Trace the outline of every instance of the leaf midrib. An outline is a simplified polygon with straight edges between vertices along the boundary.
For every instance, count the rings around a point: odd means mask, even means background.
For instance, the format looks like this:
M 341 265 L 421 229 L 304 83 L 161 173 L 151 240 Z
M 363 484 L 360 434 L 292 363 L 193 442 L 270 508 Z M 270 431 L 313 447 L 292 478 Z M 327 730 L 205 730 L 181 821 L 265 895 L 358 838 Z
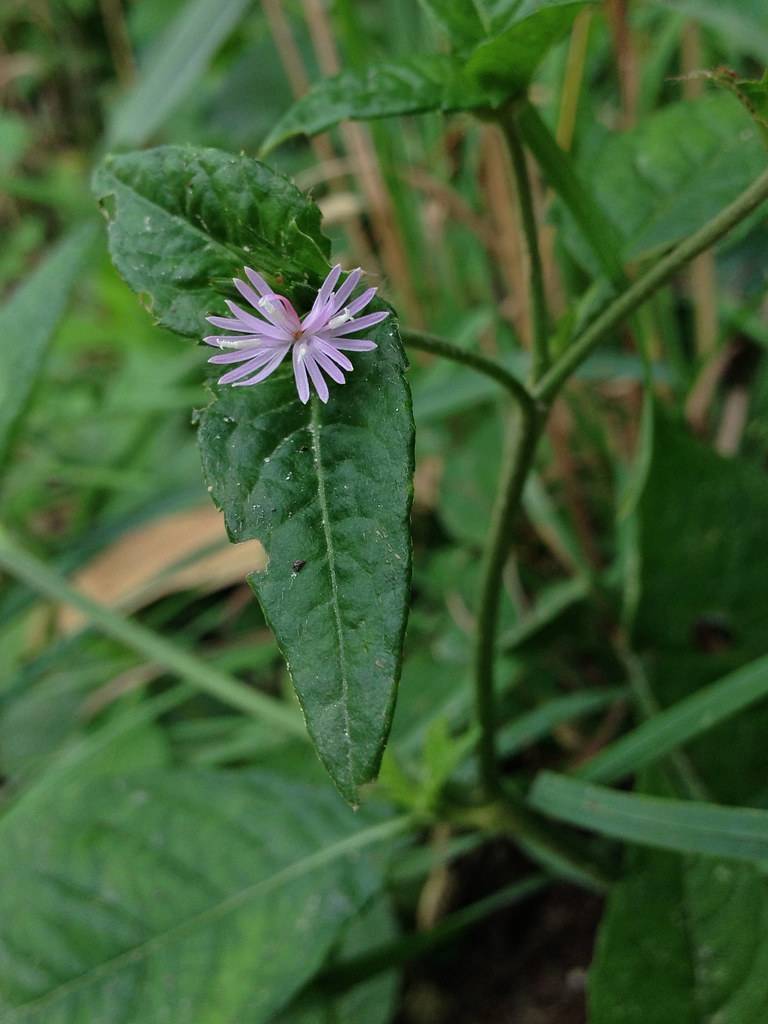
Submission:
M 320 443 L 319 400 L 313 395 L 311 401 L 311 414 L 309 427 L 318 487 L 318 499 L 327 555 L 327 561 L 331 594 L 331 601 L 336 629 L 336 636 L 341 678 L 342 710 L 344 725 L 345 748 L 349 784 L 354 786 L 354 773 L 352 757 L 351 725 L 348 705 L 349 687 L 347 676 L 346 652 L 338 594 L 338 586 L 336 574 L 335 551 L 330 523 L 330 512 L 326 496 L 325 477 Z
M 18 1020 L 99 979 L 117 972 L 126 963 L 135 963 L 145 958 L 149 953 L 204 922 L 234 911 L 251 899 L 316 869 L 321 868 L 346 855 L 381 840 L 395 836 L 406 829 L 412 821 L 408 815 L 374 825 L 339 840 L 296 861 L 272 875 L 234 893 L 212 906 L 93 967 L 38 998 L 13 1008 L 8 1016 L 1 1019 L 8 1024 L 14 1020 Z

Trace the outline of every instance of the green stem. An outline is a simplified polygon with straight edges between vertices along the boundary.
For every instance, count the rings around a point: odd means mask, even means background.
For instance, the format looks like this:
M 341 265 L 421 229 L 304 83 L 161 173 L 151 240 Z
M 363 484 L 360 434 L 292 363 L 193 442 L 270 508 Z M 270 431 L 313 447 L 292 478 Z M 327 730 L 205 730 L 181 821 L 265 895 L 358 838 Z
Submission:
M 119 614 L 72 588 L 67 581 L 40 560 L 14 543 L 0 526 L 0 566 L 35 591 L 57 602 L 69 604 L 79 609 L 99 631 L 224 703 L 263 720 L 288 735 L 307 740 L 307 735 L 300 717 L 288 707 L 246 686 L 235 678 L 210 666 L 146 627 Z
M 432 334 L 417 330 L 401 330 L 401 337 L 411 347 L 461 363 L 489 377 L 505 388 L 518 406 L 534 408 L 532 397 L 526 387 L 511 373 L 498 363 L 477 353 L 466 350 Z
M 536 159 L 545 177 L 567 206 L 598 259 L 604 271 L 613 284 L 623 286 L 626 280 L 620 254 L 621 250 L 621 240 L 615 228 L 576 173 L 572 157 L 559 146 L 547 125 L 530 102 L 524 102 L 518 112 L 518 126 L 521 137 Z
M 512 422 L 490 529 L 490 539 L 486 547 L 482 569 L 482 589 L 477 619 L 474 664 L 476 718 L 480 727 L 478 749 L 481 779 L 489 799 L 500 794 L 496 750 L 496 724 L 494 666 L 497 643 L 498 616 L 503 572 L 511 543 L 511 532 L 527 476 L 532 464 L 541 428 L 541 416 L 532 403 L 520 404 L 518 416 Z
M 731 204 L 660 260 L 603 311 L 581 335 L 574 340 L 562 356 L 543 377 L 532 391 L 540 402 L 549 403 L 576 368 L 588 357 L 599 342 L 633 312 L 682 267 L 715 243 L 768 198 L 768 170 Z
M 532 350 L 531 380 L 535 383 L 549 367 L 549 326 L 541 258 L 539 248 L 537 227 L 530 182 L 524 149 L 520 139 L 514 110 L 508 107 L 500 116 L 499 122 L 503 132 L 510 156 L 515 181 L 528 266 L 528 279 L 531 302 Z

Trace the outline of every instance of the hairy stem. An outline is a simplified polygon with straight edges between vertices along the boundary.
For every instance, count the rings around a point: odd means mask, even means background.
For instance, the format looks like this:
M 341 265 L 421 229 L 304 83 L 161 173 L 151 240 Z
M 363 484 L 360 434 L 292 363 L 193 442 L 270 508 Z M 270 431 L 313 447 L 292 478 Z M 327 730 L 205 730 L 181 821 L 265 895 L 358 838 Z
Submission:
M 437 355 L 468 366 L 492 379 L 505 388 L 516 403 L 520 406 L 527 406 L 533 409 L 534 405 L 532 397 L 524 385 L 511 373 L 498 363 L 477 353 L 468 351 L 437 336 L 418 330 L 402 330 L 401 335 L 405 343 L 414 348 Z
M 474 664 L 476 718 L 480 727 L 480 736 L 478 748 L 481 776 L 486 794 L 492 798 L 500 793 L 500 785 L 497 763 L 494 667 L 502 575 L 511 544 L 511 532 L 527 476 L 532 464 L 542 425 L 542 418 L 533 404 L 521 405 L 512 423 L 501 473 L 498 492 L 482 567 L 482 589 L 477 619 Z
M 574 370 L 588 357 L 599 342 L 642 304 L 677 271 L 715 243 L 768 198 L 768 171 L 766 171 L 732 203 L 696 232 L 663 257 L 604 310 L 570 345 L 563 355 L 534 387 L 533 393 L 538 400 L 547 403 L 551 401 Z
M 516 113 L 509 107 L 501 114 L 499 122 L 502 129 L 509 153 L 515 182 L 528 267 L 528 281 L 531 300 L 532 354 L 531 381 L 536 382 L 549 367 L 549 349 L 548 338 L 549 330 L 542 264 L 539 248 L 537 225 L 525 153 L 516 123 Z

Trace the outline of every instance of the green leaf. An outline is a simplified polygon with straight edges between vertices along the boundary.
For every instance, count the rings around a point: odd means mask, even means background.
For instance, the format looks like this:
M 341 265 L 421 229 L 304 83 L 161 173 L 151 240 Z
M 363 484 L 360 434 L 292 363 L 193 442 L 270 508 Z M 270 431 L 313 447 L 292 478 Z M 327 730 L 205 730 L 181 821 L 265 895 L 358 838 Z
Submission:
M 630 842 L 684 853 L 703 854 L 749 862 L 768 862 L 768 811 L 690 802 L 615 791 L 546 771 L 538 775 L 528 798 L 532 806 L 548 816 L 601 834 Z
M 598 152 L 589 154 L 589 168 L 599 167 L 599 185 L 594 194 L 622 240 L 624 259 L 635 260 L 670 245 L 697 230 L 737 196 L 766 168 L 766 154 L 756 126 L 730 96 L 711 95 L 670 105 L 648 117 L 636 129 L 620 134 L 611 134 Z
M 653 763 L 731 716 L 768 696 L 768 657 L 763 657 L 673 705 L 611 745 L 578 770 L 578 776 L 589 781 L 609 783 Z
M 110 255 L 121 274 L 135 291 L 147 297 L 148 306 L 158 322 L 181 334 L 200 337 L 206 332 L 205 315 L 222 309 L 224 296 L 233 295 L 232 276 L 242 273 L 243 265 L 252 265 L 268 277 L 284 276 L 294 287 L 304 280 L 314 282 L 327 271 L 329 244 L 321 232 L 319 209 L 287 180 L 256 160 L 211 149 L 170 146 L 147 151 L 107 157 L 94 175 L 93 188 L 108 216 Z
M 73 288 L 78 280 L 91 248 L 94 237 L 94 226 L 89 224 L 76 229 L 58 243 L 43 262 L 0 309 L 0 457 L 0 466 L 6 456 L 12 437 L 28 403 L 50 344 L 68 303 Z
M 324 406 L 315 398 L 306 406 L 297 401 L 294 382 L 288 369 L 252 389 L 219 389 L 216 401 L 202 414 L 199 435 L 205 475 L 214 500 L 224 511 L 228 533 L 234 542 L 258 537 L 268 553 L 267 569 L 248 577 L 287 662 L 314 743 L 335 784 L 349 801 L 356 802 L 358 787 L 375 776 L 392 719 L 409 595 L 411 559 L 409 524 L 413 463 L 413 424 L 409 392 L 403 375 L 406 362 L 393 316 L 369 333 L 379 346 L 372 354 L 361 354 L 347 384 Z
M 707 857 L 682 856 L 636 848 L 628 851 L 626 877 L 611 889 L 601 926 L 589 979 L 590 1021 L 594 1024 L 699 1024 L 703 1021 L 743 1024 L 759 1019 L 768 1001 L 768 944 L 764 942 L 765 920 L 768 910 L 768 889 L 765 877 L 751 866 Z M 652 776 L 645 772 L 642 784 L 667 794 L 671 787 L 656 770 Z
M 422 7 L 429 12 L 448 35 L 456 48 L 460 49 L 479 41 L 486 35 L 490 17 L 484 9 L 483 0 L 420 0 Z
M 765 622 L 768 615 L 768 593 L 766 589 L 765 523 L 768 518 L 768 481 L 763 470 L 739 458 L 725 459 L 689 435 L 684 426 L 656 414 L 651 463 L 638 507 L 640 592 L 634 623 L 634 646 L 643 654 L 654 695 L 663 708 L 670 706 L 766 654 Z M 728 802 L 749 802 L 765 785 L 765 737 L 768 726 L 768 707 L 762 705 L 719 725 L 690 745 L 689 752 L 700 775 L 717 797 Z
M 186 96 L 207 68 L 212 57 L 237 24 L 252 0 L 192 0 L 182 6 L 179 14 L 155 44 L 146 66 L 141 69 L 137 83 L 118 103 L 112 115 L 107 134 L 108 146 L 139 146 L 151 137 Z
M 495 19 L 494 28 L 497 33 L 476 47 L 468 60 L 467 71 L 486 88 L 503 89 L 509 96 L 525 90 L 538 66 L 550 49 L 566 35 L 580 10 L 587 5 L 588 0 L 532 0 L 514 9 L 512 15 Z
M 696 77 L 703 77 L 710 80 L 733 93 L 754 119 L 764 128 L 768 128 L 768 71 L 765 72 L 760 80 L 740 78 L 736 73 L 725 67 L 720 67 L 713 71 L 700 72 Z
M 270 1024 L 370 1024 L 388 1024 L 396 1012 L 399 986 L 397 970 L 388 970 L 377 974 L 338 993 L 329 992 L 321 981 L 299 996 L 296 1002 Z M 345 930 L 339 949 L 330 966 L 358 957 L 396 940 L 398 929 L 388 898 L 384 896 L 377 899 L 359 915 L 353 919 Z
M 703 1021 L 743 1024 L 761 1019 L 768 1004 L 768 944 L 765 940 L 765 922 L 768 917 L 768 887 L 765 879 L 752 867 L 714 859 L 676 856 L 655 851 L 633 851 L 627 877 L 612 889 L 601 927 L 589 980 L 590 1024 L 699 1024 Z
M 359 856 L 363 848 L 391 838 L 403 824 L 399 821 L 367 826 L 344 807 L 331 790 L 286 783 L 262 773 L 186 772 L 150 774 L 68 788 L 45 808 L 45 830 L 29 815 L 3 836 L 0 929 L 5 954 L 0 964 L 0 1015 L 5 1023 L 83 1024 L 94 1021 L 124 1024 L 164 1019 L 204 1024 L 216 1019 L 256 1023 L 268 1021 L 321 966 L 347 923 L 382 884 L 373 860 Z
M 460 61 L 448 55 L 422 55 L 412 58 L 369 66 L 359 71 L 347 71 L 319 82 L 289 109 L 272 130 L 262 146 L 262 155 L 289 138 L 301 134 L 316 134 L 346 119 L 363 120 L 437 110 L 445 112 L 483 108 L 495 105 L 503 98 L 501 94 L 480 86 L 467 76 Z

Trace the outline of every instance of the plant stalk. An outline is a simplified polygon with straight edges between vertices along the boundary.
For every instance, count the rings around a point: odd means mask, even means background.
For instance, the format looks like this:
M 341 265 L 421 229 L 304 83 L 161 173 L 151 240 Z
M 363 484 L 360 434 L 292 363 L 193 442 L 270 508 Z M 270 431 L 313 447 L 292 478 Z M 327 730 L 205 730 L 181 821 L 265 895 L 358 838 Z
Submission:
M 519 405 L 518 414 L 511 422 L 498 492 L 482 567 L 482 588 L 477 620 L 474 662 L 475 710 L 480 732 L 478 747 L 480 774 L 486 794 L 492 799 L 501 793 L 497 762 L 496 733 L 497 729 L 494 675 L 499 609 L 503 571 L 511 544 L 511 533 L 527 476 L 532 464 L 543 420 L 533 403 Z
M 560 358 L 533 388 L 534 397 L 541 402 L 549 404 L 570 375 L 591 353 L 600 341 L 641 305 L 676 272 L 715 243 L 768 198 L 768 171 L 766 171 L 731 204 L 713 218 L 709 222 L 663 257 L 604 310 L 570 345 Z
M 516 114 L 512 108 L 507 108 L 500 116 L 499 122 L 508 149 L 515 181 L 528 268 L 528 282 L 531 301 L 532 353 L 531 380 L 534 384 L 549 368 L 549 327 L 542 262 L 540 253 L 536 218 L 525 152 L 516 123 Z
M 443 357 L 465 365 L 489 377 L 506 389 L 518 406 L 526 406 L 533 410 L 534 403 L 531 395 L 523 383 L 505 368 L 493 360 L 455 345 L 437 336 L 418 330 L 404 330 L 400 333 L 404 341 L 413 348 Z

